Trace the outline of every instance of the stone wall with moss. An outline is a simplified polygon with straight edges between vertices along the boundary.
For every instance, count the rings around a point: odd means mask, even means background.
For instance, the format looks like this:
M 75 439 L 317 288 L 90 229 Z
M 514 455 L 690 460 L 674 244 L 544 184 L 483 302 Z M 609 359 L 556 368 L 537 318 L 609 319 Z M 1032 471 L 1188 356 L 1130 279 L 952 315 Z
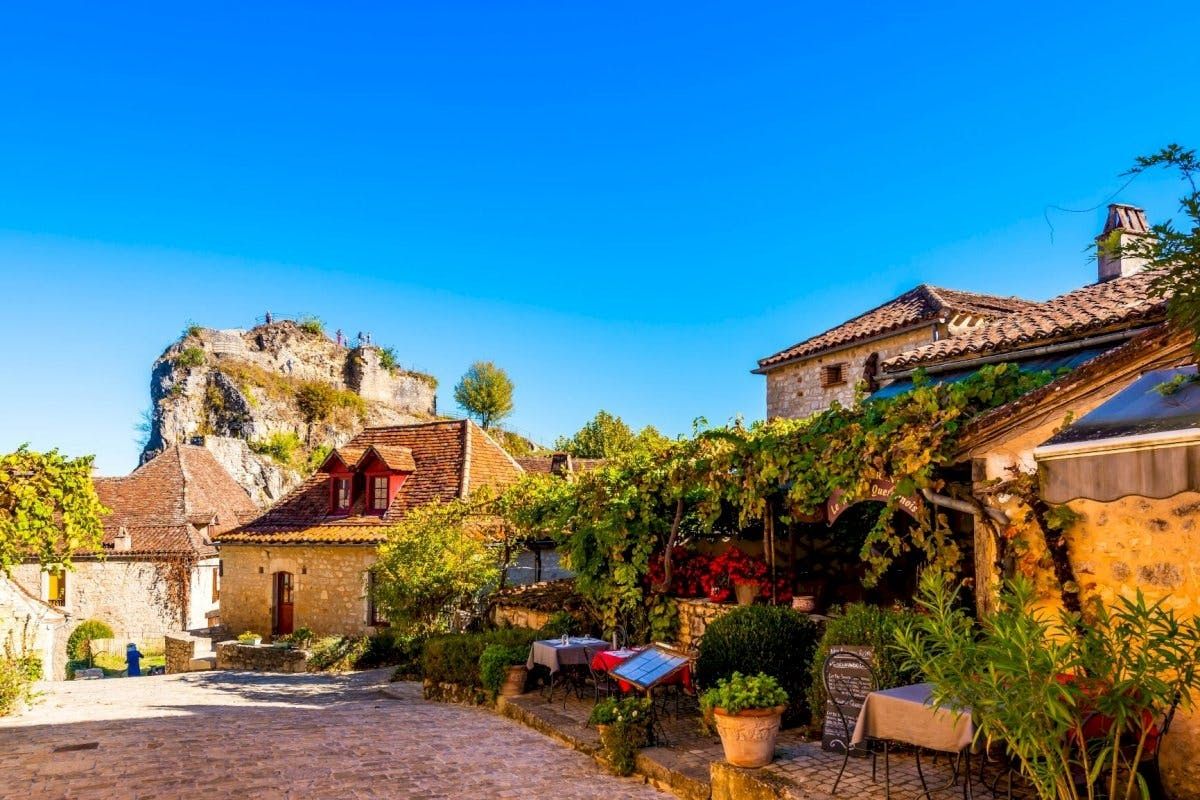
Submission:
M 275 573 L 290 572 L 293 577 L 293 628 L 309 627 L 319 636 L 370 633 L 375 629 L 367 624 L 366 573 L 377 557 L 375 548 L 370 546 L 303 545 L 295 546 L 257 546 L 226 544 L 222 546 L 221 616 L 223 624 L 236 635 L 249 630 L 269 637 L 273 627 Z

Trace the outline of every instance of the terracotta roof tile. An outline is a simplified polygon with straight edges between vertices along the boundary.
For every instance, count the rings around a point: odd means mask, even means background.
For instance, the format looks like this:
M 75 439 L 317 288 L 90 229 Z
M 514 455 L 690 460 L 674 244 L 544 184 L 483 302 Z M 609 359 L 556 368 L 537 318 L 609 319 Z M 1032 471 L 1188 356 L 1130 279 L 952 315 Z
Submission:
M 523 456 L 514 458 L 526 473 L 536 473 L 555 474 L 555 459 L 558 454 L 541 456 Z M 597 469 L 606 463 L 607 459 L 578 458 L 571 456 L 569 460 L 570 471 L 577 473 Z
M 484 485 L 503 486 L 517 479 L 523 470 L 502 448 L 472 422 L 458 420 L 365 429 L 338 451 L 363 453 L 372 447 L 389 461 L 407 450 L 413 462 L 413 471 L 407 476 L 384 515 L 364 513 L 365 485 L 356 480 L 350 515 L 329 515 L 329 473 L 318 471 L 262 515 L 234 532 L 219 536 L 221 542 L 324 542 L 341 543 L 382 541 L 381 529 L 403 518 L 410 509 L 435 501 L 447 501 L 462 496 L 464 485 L 468 493 Z
M 197 528 L 211 523 L 210 534 L 216 534 L 236 528 L 249 515 L 258 513 L 258 509 L 244 489 L 233 480 L 207 449 L 202 447 L 179 445 L 165 450 L 127 476 L 115 478 L 95 478 L 94 483 L 101 502 L 113 512 L 104 518 L 103 549 L 114 555 L 113 542 L 123 527 L 131 536 L 132 549 L 119 553 L 133 555 L 166 554 L 194 554 L 204 557 L 216 554 L 212 544 L 199 535 Z
M 1165 317 L 1166 300 L 1151 296 L 1149 289 L 1154 274 L 1144 272 L 1083 287 L 1027 309 L 980 325 L 960 335 L 922 346 L 895 356 L 881 364 L 884 371 L 897 371 L 960 358 L 1013 351 L 1088 335 L 1120 330 L 1160 321 Z
M 390 470 L 411 472 L 415 470 L 415 462 L 411 448 L 393 445 L 379 444 L 373 444 L 364 451 L 364 455 L 369 452 L 374 453 L 385 466 Z
M 1002 297 L 942 288 L 923 284 L 842 324 L 760 360 L 757 372 L 765 372 L 789 362 L 870 338 L 934 320 L 947 313 L 964 313 L 987 318 L 994 318 L 1037 307 L 1036 303 L 1015 297 Z

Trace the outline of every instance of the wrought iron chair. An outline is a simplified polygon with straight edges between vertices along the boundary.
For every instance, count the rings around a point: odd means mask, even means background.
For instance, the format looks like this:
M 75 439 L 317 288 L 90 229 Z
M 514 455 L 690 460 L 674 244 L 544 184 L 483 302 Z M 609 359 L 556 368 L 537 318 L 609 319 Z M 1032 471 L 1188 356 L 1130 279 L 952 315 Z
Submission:
M 614 696 L 622 693 L 619 683 L 605 670 L 596 669 L 593 662 L 596 655 L 603 652 L 603 648 L 597 647 L 585 649 L 586 661 L 594 691 L 594 700 L 598 703 L 601 699 Z
M 857 719 L 857 709 L 861 708 L 868 694 L 878 688 L 877 677 L 873 665 L 866 659 L 856 654 L 842 651 L 827 657 L 822 670 L 823 683 L 827 697 L 835 712 L 833 720 L 826 719 L 826 725 L 832 722 L 838 726 L 833 746 L 840 745 L 844 755 L 843 761 L 830 793 L 835 795 L 848 763 L 852 750 L 856 749 L 850 742 Z M 855 662 L 869 678 L 865 683 L 860 676 L 851 676 L 833 669 L 834 659 L 840 662 Z M 885 740 L 882 744 L 885 772 L 885 792 L 890 798 L 890 773 L 888 759 L 888 744 Z M 866 747 L 856 748 L 868 751 L 872 760 L 872 780 L 876 781 L 877 754 L 874 746 L 868 743 Z

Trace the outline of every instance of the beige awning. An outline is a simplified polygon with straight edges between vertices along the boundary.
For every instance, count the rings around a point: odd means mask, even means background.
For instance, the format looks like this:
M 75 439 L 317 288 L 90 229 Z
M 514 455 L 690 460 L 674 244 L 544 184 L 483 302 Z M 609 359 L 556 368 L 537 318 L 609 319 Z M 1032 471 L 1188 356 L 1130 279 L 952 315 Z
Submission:
M 1161 499 L 1187 491 L 1200 491 L 1200 387 L 1195 366 L 1151 371 L 1033 451 L 1038 464 L 1042 498 L 1052 504 L 1081 498 L 1109 501 L 1132 495 Z

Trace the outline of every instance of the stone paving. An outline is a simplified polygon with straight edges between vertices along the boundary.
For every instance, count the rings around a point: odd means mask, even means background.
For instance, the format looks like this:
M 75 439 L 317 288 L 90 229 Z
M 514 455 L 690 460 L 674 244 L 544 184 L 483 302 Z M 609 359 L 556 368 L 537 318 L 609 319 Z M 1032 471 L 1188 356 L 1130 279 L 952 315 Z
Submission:
M 340 676 L 218 672 L 47 684 L 42 701 L 20 717 L 0 720 L 0 798 L 25 800 L 61 798 L 249 798 L 318 800 L 322 798 L 471 798 L 529 798 L 633 800 L 670 798 L 647 785 L 605 774 L 591 758 L 488 710 L 422 701 L 416 684 L 393 684 L 395 697 L 379 695 L 386 671 Z

